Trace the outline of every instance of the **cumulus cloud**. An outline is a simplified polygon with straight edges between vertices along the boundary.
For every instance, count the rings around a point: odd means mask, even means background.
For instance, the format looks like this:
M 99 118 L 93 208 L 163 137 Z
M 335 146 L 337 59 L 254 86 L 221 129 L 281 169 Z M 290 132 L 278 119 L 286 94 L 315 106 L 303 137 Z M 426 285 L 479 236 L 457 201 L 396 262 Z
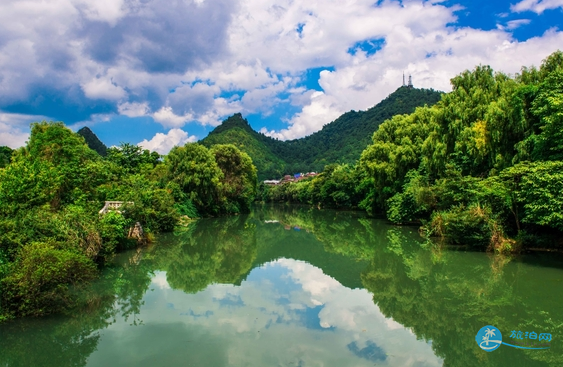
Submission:
M 118 19 L 125 15 L 124 2 L 123 0 L 98 0 L 94 2 L 85 0 L 76 0 L 75 3 L 77 7 L 88 20 L 106 22 L 111 25 L 115 25 Z
M 118 86 L 111 81 L 105 78 L 96 78 L 86 83 L 82 84 L 82 88 L 86 96 L 87 97 L 93 99 L 100 99 L 117 100 L 121 99 L 125 96 L 126 92 L 123 88 Z
M 155 120 L 161 124 L 166 127 L 180 127 L 184 125 L 191 117 L 190 115 L 185 115 L 181 116 L 177 115 L 173 112 L 172 107 L 166 106 L 155 112 L 152 116 Z
M 178 128 L 190 123 L 216 126 L 222 119 L 236 112 L 267 115 L 276 109 L 290 104 L 299 111 L 289 118 L 287 127 L 268 134 L 284 139 L 298 138 L 318 130 L 342 113 L 371 107 L 401 85 L 403 71 L 413 75 L 415 86 L 449 91 L 449 79 L 461 71 L 479 64 L 491 64 L 495 69 L 513 73 L 523 65 L 537 65 L 561 43 L 561 32 L 554 29 L 541 36 L 519 42 L 512 37 L 513 30 L 530 22 L 526 19 L 515 19 L 499 23 L 498 29 L 484 30 L 456 26 L 456 13 L 461 7 L 440 1 L 387 1 L 375 3 L 371 0 L 281 0 L 273 4 L 262 0 L 170 1 L 161 0 L 133 1 L 114 1 L 58 0 L 47 3 L 40 0 L 19 1 L 8 0 L 0 2 L 0 108 L 22 114 L 51 115 L 68 123 L 92 119 L 96 115 L 149 116 L 167 128 Z M 509 8 L 514 12 L 529 10 L 539 13 L 562 6 L 561 0 L 524 0 Z M 322 89 L 321 93 L 302 86 L 308 70 L 322 67 L 329 69 L 321 73 L 318 82 Z M 376 46 L 375 52 L 364 49 L 366 45 Z
M 23 146 L 29 137 L 29 133 L 26 130 L 30 123 L 44 120 L 48 120 L 48 118 L 44 116 L 35 116 L 20 114 L 8 113 L 0 112 L 0 146 L 7 146 L 11 148 L 17 148 Z
M 282 140 L 299 138 L 315 132 L 321 129 L 324 125 L 340 116 L 342 112 L 338 105 L 338 101 L 332 96 L 327 96 L 324 92 L 316 91 L 310 94 L 310 102 L 303 107 L 302 111 L 298 113 L 291 119 L 289 128 L 282 130 L 278 132 L 274 131 L 267 131 L 265 128 L 260 131 L 268 136 Z
M 364 110 L 376 104 L 401 85 L 403 72 L 412 75 L 416 86 L 447 91 L 451 88 L 448 80 L 460 72 L 480 64 L 490 64 L 497 70 L 514 74 L 523 65 L 539 64 L 553 50 L 553 45 L 561 40 L 561 32 L 553 30 L 524 42 L 518 42 L 512 36 L 511 31 L 530 22 L 526 19 L 509 21 L 498 29 L 489 31 L 455 26 L 457 6 L 448 7 L 438 2 L 380 2 L 376 7 L 369 1 L 325 1 L 299 2 L 283 1 L 274 6 L 266 6 L 257 0 L 242 1 L 241 9 L 231 27 L 231 50 L 239 53 L 238 60 L 244 60 L 246 55 L 260 58 L 261 62 L 275 72 L 296 76 L 299 70 L 332 65 L 332 71 L 326 70 L 320 73 L 319 82 L 323 92 L 305 91 L 294 92 L 296 88 L 287 86 L 285 91 L 291 94 L 290 99 L 303 108 L 288 120 L 288 127 L 277 131 L 262 129 L 267 135 L 281 139 L 294 139 L 310 134 L 349 110 Z M 361 42 L 381 45 L 376 53 L 368 53 L 361 48 Z M 282 58 L 271 50 L 284 50 Z
M 29 137 L 29 133 L 23 131 L 4 122 L 0 122 L 0 146 L 7 146 L 14 149 L 23 146 Z
M 151 0 L 147 1 L 112 1 L 58 0 L 47 3 L 37 0 L 23 2 L 8 0 L 0 4 L 0 70 L 0 108 L 16 110 L 22 113 L 34 113 L 47 108 L 49 104 L 62 103 L 56 109 L 63 111 L 73 109 L 74 113 L 67 114 L 68 123 L 85 120 L 93 114 L 117 112 L 117 102 L 132 102 L 147 103 L 155 112 L 164 106 L 170 87 L 180 83 L 182 74 L 190 70 L 200 70 L 226 53 L 226 31 L 237 3 L 225 0 L 205 2 Z M 111 102 L 109 106 L 98 100 Z
M 149 112 L 149 108 L 147 103 L 126 102 L 118 105 L 118 110 L 119 114 L 124 115 L 130 117 L 136 117 L 145 116 Z
M 177 128 L 169 130 L 167 134 L 158 133 L 150 140 L 144 140 L 137 144 L 145 149 L 158 152 L 158 153 L 163 155 L 168 154 L 171 149 L 175 146 L 181 146 L 189 142 L 193 142 L 197 141 L 197 137 L 193 136 L 189 136 L 188 133 L 180 129 Z
M 514 12 L 532 11 L 538 14 L 540 14 L 549 9 L 563 8 L 563 0 L 523 0 L 518 3 L 511 5 L 511 10 Z

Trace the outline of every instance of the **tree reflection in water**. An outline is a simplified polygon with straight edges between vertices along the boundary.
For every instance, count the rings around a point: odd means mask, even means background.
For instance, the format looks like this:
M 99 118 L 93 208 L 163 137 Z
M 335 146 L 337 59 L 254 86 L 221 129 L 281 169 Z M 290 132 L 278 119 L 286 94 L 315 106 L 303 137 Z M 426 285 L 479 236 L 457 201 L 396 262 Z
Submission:
M 86 365 L 88 356 L 96 350 L 102 330 L 121 317 L 131 325 L 142 325 L 143 298 L 156 271 L 164 271 L 170 287 L 189 293 L 196 293 L 215 283 L 240 285 L 253 269 L 280 258 L 307 261 L 348 288 L 365 288 L 373 294 L 373 301 L 384 315 L 407 327 L 419 338 L 427 341 L 446 366 L 508 365 L 513 366 L 546 366 L 563 365 L 563 311 L 563 293 L 559 292 L 561 273 L 561 261 L 537 255 L 509 258 L 445 248 L 420 238 L 416 228 L 391 226 L 383 221 L 370 219 L 353 212 L 322 211 L 302 207 L 265 206 L 256 208 L 250 215 L 201 220 L 191 223 L 187 229 L 161 237 L 149 248 L 123 254 L 114 267 L 107 269 L 101 279 L 83 294 L 83 306 L 69 315 L 40 319 L 26 319 L 0 325 L 0 366 L 32 366 L 36 365 L 77 366 Z M 475 335 L 484 325 L 493 325 L 503 332 L 503 341 L 510 342 L 510 331 L 515 330 L 553 334 L 552 348 L 546 351 L 523 350 L 504 346 L 491 353 L 483 352 L 475 342 Z M 354 354 L 369 353 L 375 363 L 387 360 L 375 346 L 361 346 L 352 343 L 347 347 Z

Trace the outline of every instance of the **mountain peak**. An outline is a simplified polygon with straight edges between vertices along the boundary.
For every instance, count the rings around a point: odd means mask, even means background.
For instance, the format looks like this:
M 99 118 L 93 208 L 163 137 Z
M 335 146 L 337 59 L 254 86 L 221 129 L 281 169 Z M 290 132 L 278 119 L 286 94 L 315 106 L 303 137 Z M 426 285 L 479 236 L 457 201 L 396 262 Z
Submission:
M 352 164 L 359 159 L 363 150 L 370 144 L 371 138 L 381 123 L 397 114 L 403 114 L 412 113 L 416 107 L 434 104 L 440 100 L 442 93 L 429 89 L 422 89 L 403 87 L 399 88 L 374 106 L 365 111 L 349 111 L 333 121 L 327 124 L 320 130 L 306 137 L 285 141 L 280 141 L 266 136 L 253 130 L 246 119 L 239 113 L 235 114 L 227 119 L 200 142 L 208 147 L 217 144 L 234 144 L 242 150 L 249 154 L 258 170 L 259 179 L 267 179 L 278 178 L 285 174 L 298 172 L 321 171 L 326 164 L 335 163 L 348 163 Z
M 102 156 L 106 156 L 108 147 L 100 141 L 96 135 L 89 127 L 85 126 L 78 130 L 76 134 L 83 136 L 89 148 L 95 151 Z
M 220 133 L 227 130 L 235 128 L 241 128 L 241 129 L 254 132 L 254 131 L 246 119 L 244 119 L 241 113 L 236 113 L 222 122 L 221 125 L 217 126 L 211 133 L 212 134 Z

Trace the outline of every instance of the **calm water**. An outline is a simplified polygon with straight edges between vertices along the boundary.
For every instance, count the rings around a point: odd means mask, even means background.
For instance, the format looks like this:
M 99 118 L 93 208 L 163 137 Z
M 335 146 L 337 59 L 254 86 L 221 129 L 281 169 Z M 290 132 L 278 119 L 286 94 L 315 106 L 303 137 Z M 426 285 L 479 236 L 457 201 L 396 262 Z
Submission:
M 264 207 L 247 216 L 199 220 L 184 231 L 160 237 L 152 247 L 119 255 L 116 262 L 84 296 L 86 306 L 72 316 L 20 320 L 0 326 L 0 366 L 336 366 L 563 366 L 563 258 L 552 254 L 533 254 L 510 259 L 485 254 L 442 249 L 425 242 L 414 229 L 390 226 L 383 221 L 368 219 L 358 214 L 290 207 Z M 485 325 L 495 325 L 502 333 L 503 341 L 513 344 L 512 331 L 552 334 L 551 348 L 543 351 L 518 349 L 503 345 L 491 353 L 481 350 L 475 340 L 476 332 Z

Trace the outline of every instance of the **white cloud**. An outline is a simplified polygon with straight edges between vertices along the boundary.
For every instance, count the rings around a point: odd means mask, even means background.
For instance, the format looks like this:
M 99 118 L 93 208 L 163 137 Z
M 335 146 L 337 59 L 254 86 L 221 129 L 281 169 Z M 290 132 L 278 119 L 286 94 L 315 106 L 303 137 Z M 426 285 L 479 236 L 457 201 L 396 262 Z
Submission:
M 14 149 L 24 146 L 29 137 L 29 124 L 33 122 L 37 122 L 45 120 L 50 120 L 48 117 L 13 113 L 8 113 L 0 112 L 0 146 L 7 146 Z
M 133 102 L 133 103 L 126 102 L 118 105 L 118 110 L 119 114 L 124 115 L 130 117 L 139 117 L 147 115 L 149 111 L 148 103 L 145 102 L 141 103 L 137 103 Z
M 82 84 L 82 88 L 87 98 L 96 99 L 119 100 L 126 96 L 126 92 L 122 87 L 118 86 L 111 81 L 106 78 L 95 78 L 86 83 Z
M 517 19 L 515 20 L 507 21 L 506 26 L 500 25 L 502 24 L 497 24 L 497 28 L 501 30 L 513 30 L 519 28 L 520 26 L 530 24 L 531 20 L 529 19 Z
M 155 151 L 162 155 L 167 154 L 175 146 L 181 146 L 189 142 L 193 142 L 197 141 L 197 137 L 193 136 L 189 136 L 187 132 L 177 128 L 169 130 L 167 134 L 158 133 L 150 140 L 144 140 L 137 144 L 140 146 L 151 151 Z
M 516 12 L 532 11 L 538 14 L 540 14 L 549 9 L 555 9 L 560 7 L 563 8 L 563 0 L 523 0 L 518 3 L 511 5 L 511 11 Z
M 184 125 L 187 121 L 191 119 L 191 115 L 185 115 L 181 116 L 177 115 L 173 112 L 172 107 L 166 106 L 160 109 L 151 115 L 153 116 L 154 120 L 160 123 L 166 127 L 180 127 Z
M 513 39 L 510 31 L 530 21 L 525 19 L 510 21 L 502 29 L 486 31 L 476 29 L 452 27 L 458 7 L 447 7 L 438 3 L 406 2 L 383 2 L 376 6 L 370 1 L 323 1 L 297 2 L 283 1 L 272 7 L 258 0 L 246 0 L 231 27 L 231 50 L 241 62 L 259 57 L 261 64 L 278 73 L 296 74 L 302 69 L 323 66 L 334 66 L 335 71 L 322 71 L 318 82 L 323 89 L 323 94 L 309 90 L 291 93 L 295 88 L 287 85 L 284 92 L 289 92 L 291 101 L 303 108 L 288 121 L 289 127 L 276 131 L 260 130 L 268 135 L 282 139 L 294 139 L 310 134 L 349 110 L 364 110 L 376 104 L 401 85 L 403 71 L 413 76 L 415 86 L 447 91 L 451 89 L 449 79 L 466 69 L 471 69 L 480 64 L 489 64 L 499 71 L 515 73 L 524 65 L 537 64 L 554 50 L 554 46 L 561 38 L 561 32 L 551 31 L 542 36 L 521 43 Z M 361 40 L 385 39 L 380 50 L 369 56 L 359 49 L 353 56 L 347 53 L 348 48 Z M 247 104 L 251 111 L 256 105 Z M 301 34 L 296 30 L 301 25 Z
M 29 137 L 29 133 L 25 132 L 6 123 L 0 121 L 0 146 L 7 146 L 13 149 L 18 148 L 24 146 Z
M 317 91 L 310 94 L 310 102 L 303 107 L 302 111 L 298 113 L 291 119 L 289 128 L 278 131 L 280 132 L 261 130 L 264 134 L 281 140 L 294 139 L 302 137 L 310 134 L 321 129 L 324 125 L 333 120 L 343 113 L 335 98 L 322 92 Z
M 124 4 L 124 0 L 98 0 L 94 1 L 82 0 L 74 0 L 76 7 L 82 11 L 86 18 L 91 20 L 108 22 L 112 27 L 125 13 Z
M 449 79 L 465 69 L 481 64 L 490 64 L 497 70 L 514 73 L 523 65 L 538 64 L 561 43 L 561 32 L 555 29 L 542 36 L 519 42 L 512 37 L 512 30 L 528 23 L 526 18 L 499 23 L 498 29 L 487 31 L 456 26 L 456 11 L 461 8 L 441 1 L 387 1 L 375 3 L 371 0 L 280 0 L 274 4 L 260 0 L 232 0 L 168 2 L 161 0 L 146 2 L 118 0 L 114 1 L 54 0 L 48 3 L 38 0 L 21 1 L 8 0 L 0 2 L 0 104 L 0 108 L 16 103 L 42 107 L 54 102 L 44 96 L 54 96 L 53 100 L 64 101 L 65 110 L 74 110 L 77 121 L 91 120 L 93 114 L 108 114 L 111 109 L 126 117 L 151 116 L 165 127 L 176 128 L 192 123 L 216 126 L 226 117 L 235 113 L 268 115 L 277 107 L 288 104 L 302 109 L 289 118 L 287 128 L 268 133 L 284 139 L 301 137 L 316 131 L 345 111 L 369 108 L 400 86 L 402 71 L 413 75 L 415 86 L 449 90 Z M 563 0 L 524 0 L 511 7 L 512 11 L 532 10 L 538 13 L 561 6 Z M 319 80 L 323 95 L 299 86 L 306 69 L 328 67 L 332 70 L 321 73 Z M 383 46 L 373 55 L 356 48 L 362 41 L 376 41 Z M 355 47 L 355 52 L 352 56 L 347 50 Z

